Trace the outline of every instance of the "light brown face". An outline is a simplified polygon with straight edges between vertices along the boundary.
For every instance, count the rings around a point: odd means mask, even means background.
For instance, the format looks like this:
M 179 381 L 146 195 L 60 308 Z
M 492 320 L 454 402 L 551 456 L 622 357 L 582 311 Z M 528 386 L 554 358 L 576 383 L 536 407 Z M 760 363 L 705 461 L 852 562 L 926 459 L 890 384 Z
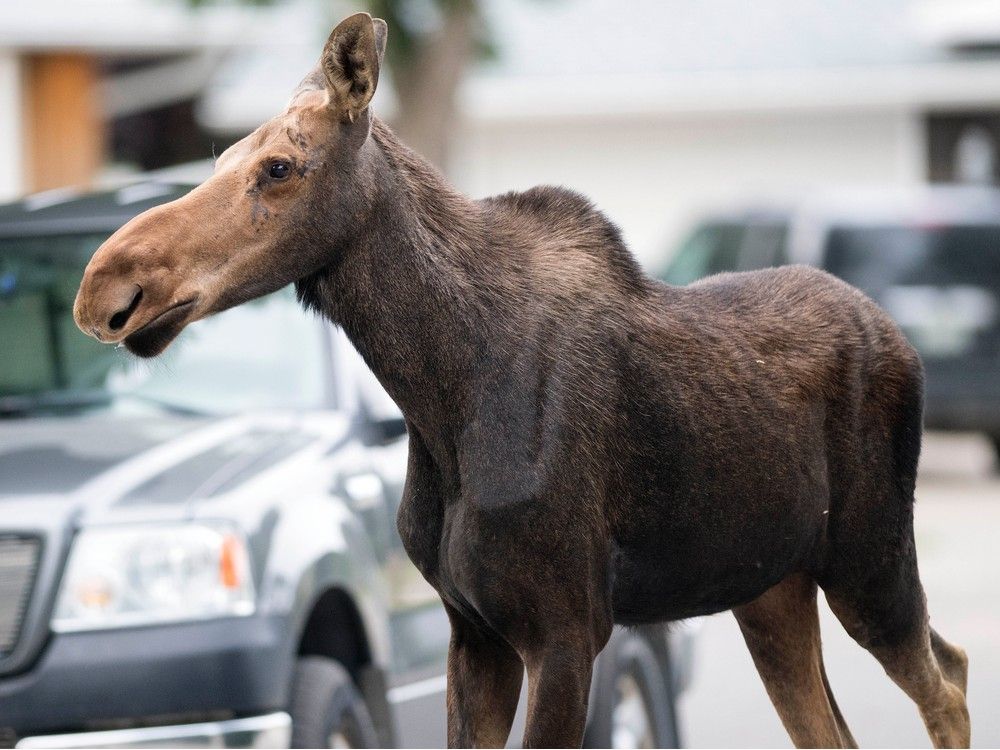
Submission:
M 163 351 L 188 323 L 277 289 L 322 267 L 323 253 L 305 246 L 304 231 L 335 160 L 346 157 L 344 147 L 359 148 L 358 138 L 344 138 L 345 132 L 368 121 L 362 117 L 374 91 L 385 42 L 385 23 L 359 13 L 343 21 L 329 37 L 319 69 L 308 77 L 286 110 L 220 155 L 213 175 L 184 197 L 138 215 L 100 246 L 86 269 L 74 306 L 74 318 L 82 331 L 106 343 L 121 342 L 136 355 L 151 357 Z

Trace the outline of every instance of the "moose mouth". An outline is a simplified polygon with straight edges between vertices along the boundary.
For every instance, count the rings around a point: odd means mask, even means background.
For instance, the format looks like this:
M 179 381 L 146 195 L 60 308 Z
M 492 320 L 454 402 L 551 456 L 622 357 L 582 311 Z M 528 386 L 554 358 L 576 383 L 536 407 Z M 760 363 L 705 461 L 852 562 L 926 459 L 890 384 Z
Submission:
M 143 358 L 151 358 L 161 354 L 185 326 L 191 309 L 196 302 L 196 298 L 179 303 L 165 310 L 143 326 L 124 338 L 123 344 L 131 353 Z

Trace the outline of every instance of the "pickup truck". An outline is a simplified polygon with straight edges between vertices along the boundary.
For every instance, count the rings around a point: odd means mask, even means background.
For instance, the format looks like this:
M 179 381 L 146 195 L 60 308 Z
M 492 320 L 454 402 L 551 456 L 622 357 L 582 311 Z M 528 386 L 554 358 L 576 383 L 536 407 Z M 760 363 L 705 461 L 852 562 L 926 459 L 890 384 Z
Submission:
M 190 329 L 155 364 L 137 362 L 123 351 L 98 345 L 75 331 L 70 310 L 83 267 L 102 240 L 136 213 L 184 194 L 189 186 L 145 181 L 112 192 L 40 194 L 0 208 L 0 747 L 305 747 L 442 746 L 445 738 L 444 673 L 450 626 L 438 598 L 406 558 L 394 525 L 406 468 L 406 429 L 399 413 L 339 329 L 299 309 L 290 288 L 203 321 Z M 616 632 L 597 663 L 586 742 L 599 747 L 670 747 L 678 744 L 675 700 L 689 674 L 690 648 L 683 631 L 658 627 Z
M 758 198 L 707 213 L 681 243 L 660 276 L 670 283 L 685 284 L 711 274 L 798 263 L 820 267 L 863 290 L 895 318 L 923 359 L 925 371 L 925 427 L 935 430 L 983 432 L 1000 456 L 1000 189 L 965 185 L 926 185 L 905 187 L 829 188 L 782 198 Z

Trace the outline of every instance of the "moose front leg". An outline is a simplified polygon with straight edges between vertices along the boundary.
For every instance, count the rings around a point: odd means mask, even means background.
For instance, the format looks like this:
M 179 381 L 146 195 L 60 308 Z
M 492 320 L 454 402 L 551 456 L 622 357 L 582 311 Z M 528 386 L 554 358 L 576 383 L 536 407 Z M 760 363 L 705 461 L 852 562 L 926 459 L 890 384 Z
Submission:
M 515 651 L 499 637 L 470 622 L 452 608 L 446 605 L 452 627 L 452 634 L 449 648 L 447 678 L 447 718 L 449 747 L 504 747 L 508 738 L 519 698 L 524 672 L 523 663 Z
M 592 671 L 592 660 L 587 653 L 567 645 L 563 647 L 558 646 L 532 657 L 528 665 L 528 707 L 523 746 L 527 748 L 554 747 L 572 748 L 581 746 L 585 728 Z
M 525 748 L 550 747 L 581 747 L 586 724 L 593 663 L 610 636 L 610 620 L 606 627 L 601 627 L 599 636 L 587 629 L 551 629 L 544 643 L 534 644 L 524 655 L 528 677 L 528 697 L 527 718 L 523 742 Z

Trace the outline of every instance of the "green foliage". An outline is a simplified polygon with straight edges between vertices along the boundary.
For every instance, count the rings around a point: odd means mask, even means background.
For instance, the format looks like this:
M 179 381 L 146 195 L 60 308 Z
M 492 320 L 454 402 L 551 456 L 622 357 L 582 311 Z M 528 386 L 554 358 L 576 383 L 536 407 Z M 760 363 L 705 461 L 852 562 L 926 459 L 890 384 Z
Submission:
M 421 46 L 426 43 L 443 18 L 453 13 L 471 13 L 475 32 L 474 45 L 479 57 L 492 57 L 496 54 L 493 41 L 480 10 L 480 3 L 476 0 L 369 0 L 368 5 L 372 14 L 387 21 L 390 29 L 389 42 L 392 57 L 399 65 L 406 65 L 419 54 Z

